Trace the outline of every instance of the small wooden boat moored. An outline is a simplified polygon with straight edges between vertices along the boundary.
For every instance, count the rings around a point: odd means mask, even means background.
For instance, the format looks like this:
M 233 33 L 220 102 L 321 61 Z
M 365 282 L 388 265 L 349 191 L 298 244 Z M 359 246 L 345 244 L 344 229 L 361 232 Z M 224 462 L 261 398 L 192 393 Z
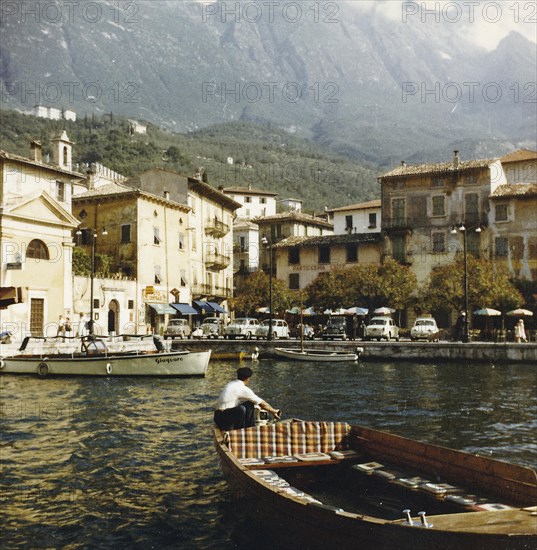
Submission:
M 356 352 L 307 349 L 297 349 L 276 347 L 274 350 L 277 355 L 289 359 L 303 361 L 318 361 L 329 362 L 350 361 L 354 361 L 358 360 L 359 356 L 363 352 L 363 348 L 356 348 Z
M 245 506 L 241 508 L 248 520 L 282 548 L 324 549 L 329 548 L 383 549 L 486 550 L 537 548 L 537 474 L 533 469 L 409 439 L 383 432 L 342 422 L 310 422 L 294 420 L 226 432 L 214 429 L 214 441 L 224 474 L 233 493 Z

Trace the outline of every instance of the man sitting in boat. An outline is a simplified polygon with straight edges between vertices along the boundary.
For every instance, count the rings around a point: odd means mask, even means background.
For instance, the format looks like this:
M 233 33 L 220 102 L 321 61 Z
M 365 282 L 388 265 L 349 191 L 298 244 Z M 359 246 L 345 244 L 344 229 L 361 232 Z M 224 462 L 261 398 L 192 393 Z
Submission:
M 251 368 L 247 367 L 242 367 L 237 370 L 237 379 L 228 383 L 223 389 L 219 397 L 217 406 L 214 415 L 214 420 L 219 429 L 225 431 L 250 427 L 255 426 L 255 419 L 254 408 L 256 405 L 272 414 L 278 420 L 281 416 L 281 411 L 273 407 L 254 393 L 248 386 L 253 372 Z

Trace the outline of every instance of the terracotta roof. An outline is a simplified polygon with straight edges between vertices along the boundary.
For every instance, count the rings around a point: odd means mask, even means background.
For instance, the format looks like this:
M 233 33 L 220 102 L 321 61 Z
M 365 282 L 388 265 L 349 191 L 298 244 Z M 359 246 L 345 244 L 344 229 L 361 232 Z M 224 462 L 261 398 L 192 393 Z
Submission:
M 533 197 L 537 196 L 537 183 L 532 183 L 528 184 L 524 183 L 519 183 L 515 184 L 506 184 L 498 186 L 495 190 L 490 196 L 490 198 L 495 198 L 522 197 L 520 198 L 529 197 Z
M 522 149 L 515 151 L 501 157 L 500 160 L 503 164 L 507 163 L 514 162 L 529 160 L 537 160 L 537 151 L 533 151 L 528 149 Z
M 292 236 L 282 240 L 275 244 L 273 248 L 305 247 L 324 245 L 372 243 L 380 242 L 381 237 L 380 233 L 353 233 L 353 234 L 306 237 L 302 237 Z
M 73 201 L 82 200 L 88 200 L 96 198 L 110 198 L 129 195 L 137 196 L 151 200 L 155 200 L 159 202 L 166 202 L 169 206 L 177 207 L 186 211 L 191 210 L 188 206 L 177 202 L 166 199 L 164 197 L 160 196 L 134 188 L 128 185 L 117 183 L 109 183 L 111 184 L 104 185 L 80 194 L 74 195 L 72 198 Z
M 252 221 L 259 224 L 270 224 L 271 222 L 292 221 L 303 222 L 301 223 L 333 229 L 333 224 L 322 218 L 301 212 L 282 212 L 269 216 L 254 218 Z
M 274 192 L 263 190 L 245 187 L 227 187 L 222 189 L 225 194 L 232 194 L 230 193 L 249 195 L 275 196 L 279 194 Z
M 335 208 L 326 211 L 332 213 L 334 212 L 338 212 L 356 210 L 366 209 L 373 208 L 381 208 L 381 202 L 380 198 L 375 200 L 369 201 L 367 202 L 344 206 L 343 207 Z
M 379 181 L 386 178 L 405 177 L 422 174 L 445 173 L 449 173 L 457 171 L 461 171 L 485 168 L 495 162 L 495 159 L 483 159 L 481 160 L 477 160 L 459 161 L 458 167 L 456 168 L 452 161 L 445 163 L 437 163 L 410 165 L 404 164 L 379 177 Z

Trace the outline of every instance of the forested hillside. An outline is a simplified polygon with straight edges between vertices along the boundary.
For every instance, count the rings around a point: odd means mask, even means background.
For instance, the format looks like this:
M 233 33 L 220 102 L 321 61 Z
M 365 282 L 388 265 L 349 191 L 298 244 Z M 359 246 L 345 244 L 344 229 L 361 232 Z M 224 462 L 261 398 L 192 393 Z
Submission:
M 176 134 L 147 123 L 147 134 L 132 134 L 128 119 L 110 114 L 99 117 L 88 117 L 75 121 L 54 121 L 10 111 L 0 111 L 0 149 L 28 157 L 29 142 L 36 139 L 42 142 L 44 155 L 51 153 L 50 140 L 64 129 L 74 144 L 73 163 L 99 162 L 127 176 L 155 167 L 160 167 L 192 176 L 200 167 L 205 171 L 208 182 L 215 186 L 250 186 L 277 192 L 281 198 L 291 197 L 302 199 L 306 210 L 321 210 L 324 206 L 333 207 L 365 201 L 379 196 L 379 188 L 376 182 L 377 172 L 344 158 L 325 153 L 319 146 L 276 128 L 243 122 L 221 124 L 191 134 Z

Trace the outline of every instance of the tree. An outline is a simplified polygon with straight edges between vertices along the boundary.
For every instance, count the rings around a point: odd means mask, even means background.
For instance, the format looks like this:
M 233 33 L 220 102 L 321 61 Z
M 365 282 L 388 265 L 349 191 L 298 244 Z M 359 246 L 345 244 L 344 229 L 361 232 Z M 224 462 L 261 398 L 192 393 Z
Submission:
M 505 311 L 523 303 L 523 297 L 509 279 L 509 275 L 505 266 L 482 259 L 477 259 L 469 254 L 467 258 L 468 274 L 468 301 L 470 305 L 470 310 L 488 307 Z M 432 310 L 436 310 L 449 312 L 450 310 L 461 311 L 465 309 L 464 284 L 464 259 L 462 255 L 458 255 L 453 263 L 437 267 L 431 272 L 428 282 L 421 292 L 422 301 Z
M 305 289 L 306 299 L 306 305 L 311 305 L 315 307 L 315 310 L 323 311 L 327 309 L 336 309 L 344 306 L 348 297 L 341 282 L 342 280 L 342 270 L 336 270 L 319 274 Z
M 270 300 L 269 296 L 270 292 L 270 277 L 264 271 L 260 270 L 250 275 L 245 281 L 241 294 L 231 300 L 231 305 L 235 312 L 242 315 L 250 315 L 255 312 L 257 308 L 269 306 Z M 283 312 L 290 307 L 290 296 L 285 284 L 283 281 L 273 277 L 272 284 L 272 291 L 273 315 L 283 315 Z

